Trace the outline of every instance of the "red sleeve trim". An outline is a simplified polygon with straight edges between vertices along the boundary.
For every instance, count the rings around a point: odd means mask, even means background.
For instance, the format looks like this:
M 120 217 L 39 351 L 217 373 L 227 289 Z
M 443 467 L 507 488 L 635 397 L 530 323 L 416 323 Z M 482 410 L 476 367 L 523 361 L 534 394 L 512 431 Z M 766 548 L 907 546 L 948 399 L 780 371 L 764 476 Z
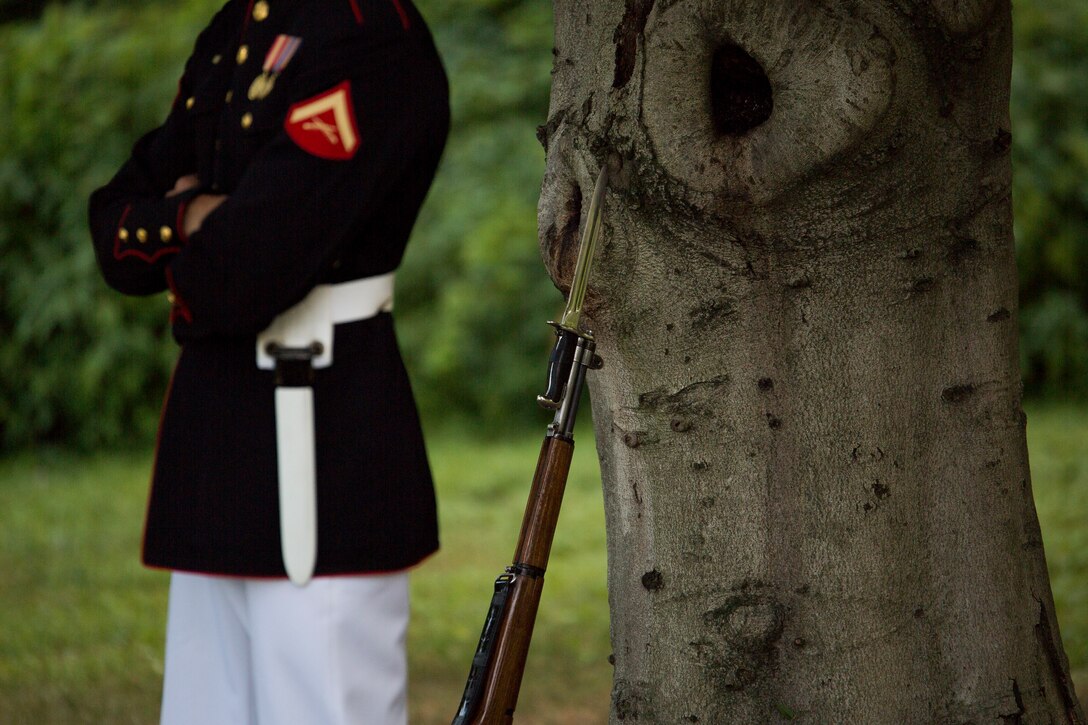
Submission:
M 185 213 L 189 204 L 189 201 L 184 201 L 179 204 L 175 225 L 177 237 L 182 243 L 187 243 L 189 240 L 185 231 L 184 220 Z
M 176 287 L 171 268 L 167 267 L 165 270 L 165 276 L 166 282 L 173 296 L 173 303 L 171 308 L 170 317 L 171 324 L 175 323 L 178 317 L 191 324 L 193 321 L 193 316 L 188 306 L 178 291 Z
M 248 0 L 242 25 L 239 41 L 240 42 L 244 39 L 246 31 L 248 27 L 249 20 L 252 14 L 254 4 L 256 0 Z
M 116 261 L 120 261 L 129 257 L 134 257 L 151 265 L 167 254 L 174 254 L 180 251 L 181 247 L 177 245 L 161 247 L 150 254 L 139 249 L 131 247 L 123 249 L 120 235 L 120 231 L 132 210 L 132 205 L 128 204 L 125 208 L 118 223 L 118 227 L 115 235 L 113 255 Z M 183 235 L 180 223 L 177 228 L 182 241 L 187 241 Z
M 349 0 L 350 5 L 353 13 L 355 17 L 357 24 L 362 25 L 363 23 L 363 16 L 356 0 Z
M 407 31 L 410 27 L 410 21 L 408 16 L 399 0 L 391 0 L 397 11 L 401 21 L 402 27 Z
M 119 255 L 121 239 L 120 238 L 120 233 L 123 226 L 132 209 L 132 205 L 128 204 L 124 209 L 122 214 L 119 220 L 115 231 L 114 250 L 114 254 L 115 258 L 120 259 Z
M 119 260 L 128 257 L 135 257 L 149 264 L 154 263 L 167 254 L 175 254 L 180 251 L 180 247 L 175 246 L 161 248 L 152 254 L 145 253 L 139 250 L 131 249 L 121 251 L 119 254 L 115 253 L 115 258 Z

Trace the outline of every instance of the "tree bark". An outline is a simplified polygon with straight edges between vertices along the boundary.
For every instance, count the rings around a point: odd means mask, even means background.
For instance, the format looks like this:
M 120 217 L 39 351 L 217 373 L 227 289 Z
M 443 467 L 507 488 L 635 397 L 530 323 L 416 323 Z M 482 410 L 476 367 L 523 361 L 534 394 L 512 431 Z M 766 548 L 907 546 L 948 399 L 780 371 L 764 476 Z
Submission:
M 539 211 L 542 251 L 557 284 L 569 284 L 583 208 L 601 164 L 613 165 L 602 241 L 586 307 L 606 367 L 591 377 L 593 412 L 605 490 L 615 675 L 611 720 L 671 723 L 1083 723 L 1061 645 L 1030 486 L 1017 351 L 1017 286 L 1010 211 L 1009 114 L 1011 25 L 1009 0 L 863 0 L 840 2 L 808 0 L 555 0 L 556 44 L 550 117 L 539 133 L 549 156 Z

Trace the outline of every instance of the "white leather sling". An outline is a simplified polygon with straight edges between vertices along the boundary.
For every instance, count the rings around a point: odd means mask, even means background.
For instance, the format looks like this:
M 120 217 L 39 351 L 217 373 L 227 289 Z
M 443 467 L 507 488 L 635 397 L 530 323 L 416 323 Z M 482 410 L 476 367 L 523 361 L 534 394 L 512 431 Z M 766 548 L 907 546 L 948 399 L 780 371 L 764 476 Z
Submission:
M 281 385 L 278 381 L 275 393 L 276 439 L 280 517 L 281 550 L 287 575 L 294 584 L 302 587 L 313 577 L 317 553 L 316 463 L 313 385 Z M 309 350 L 310 364 L 314 369 L 327 368 L 333 364 L 334 325 L 367 319 L 383 311 L 392 311 L 394 273 L 333 285 L 318 285 L 300 302 L 277 317 L 268 328 L 258 335 L 256 343 L 257 364 L 260 369 L 276 370 L 278 361 L 277 350 Z

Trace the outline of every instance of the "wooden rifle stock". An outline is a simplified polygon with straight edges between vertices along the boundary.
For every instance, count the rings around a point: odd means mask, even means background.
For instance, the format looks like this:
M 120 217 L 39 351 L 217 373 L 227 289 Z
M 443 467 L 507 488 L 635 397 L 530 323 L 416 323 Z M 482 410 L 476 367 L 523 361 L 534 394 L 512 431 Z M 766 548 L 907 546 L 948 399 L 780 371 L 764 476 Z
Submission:
M 563 400 L 541 448 L 512 565 L 496 580 L 495 590 L 459 708 L 452 725 L 505 725 L 512 722 L 520 689 L 553 539 L 574 449 L 573 423 L 586 369 L 600 363 L 593 353 L 593 339 L 579 334 L 577 342 L 564 341 L 576 350 L 569 360 Z M 568 331 L 558 331 L 559 336 L 574 334 Z
M 543 442 L 514 559 L 511 588 L 504 614 L 496 633 L 490 664 L 486 671 L 479 710 L 470 722 L 487 725 L 512 722 L 544 582 L 544 573 L 546 569 L 573 451 L 573 442 L 549 436 Z

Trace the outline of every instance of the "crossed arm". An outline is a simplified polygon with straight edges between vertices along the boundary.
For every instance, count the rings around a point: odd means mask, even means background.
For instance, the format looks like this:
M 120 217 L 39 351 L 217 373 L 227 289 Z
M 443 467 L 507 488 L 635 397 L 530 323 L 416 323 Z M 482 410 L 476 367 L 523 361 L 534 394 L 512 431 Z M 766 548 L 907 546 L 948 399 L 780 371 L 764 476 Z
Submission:
M 228 198 L 226 195 L 216 195 L 202 194 L 193 198 L 186 207 L 183 217 L 183 228 L 186 236 L 191 235 L 200 229 L 206 217 Z M 201 185 L 198 178 L 194 173 L 178 178 L 172 190 L 165 195 L 167 199 L 193 189 Z

